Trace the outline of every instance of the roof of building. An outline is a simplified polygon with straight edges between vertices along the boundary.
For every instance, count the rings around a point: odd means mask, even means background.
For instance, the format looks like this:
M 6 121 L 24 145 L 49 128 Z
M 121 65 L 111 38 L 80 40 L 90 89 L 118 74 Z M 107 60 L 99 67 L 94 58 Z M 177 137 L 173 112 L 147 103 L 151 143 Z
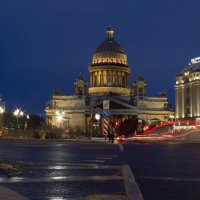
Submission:
M 114 32 L 112 28 L 113 27 L 108 27 L 106 31 L 107 38 L 98 46 L 95 52 L 96 53 L 109 52 L 113 52 L 120 53 L 124 54 L 124 50 L 120 45 L 120 44 L 115 41 L 113 37 Z
M 138 81 L 146 82 L 144 78 L 140 75 L 141 76 L 138 76 L 135 82 L 140 82 Z
M 191 61 L 187 67 L 183 69 L 179 75 L 185 74 L 187 72 L 191 72 L 189 73 L 200 71 L 200 57 L 195 58 L 191 59 Z

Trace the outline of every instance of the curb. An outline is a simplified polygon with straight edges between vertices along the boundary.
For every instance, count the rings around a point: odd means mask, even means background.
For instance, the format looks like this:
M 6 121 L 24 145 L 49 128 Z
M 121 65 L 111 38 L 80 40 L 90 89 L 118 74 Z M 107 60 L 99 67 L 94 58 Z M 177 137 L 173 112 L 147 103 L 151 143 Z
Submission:
M 123 176 L 125 183 L 126 190 L 127 194 L 127 200 L 143 200 L 143 197 L 139 188 L 138 184 L 137 184 L 130 168 L 129 165 L 123 165 L 122 168 Z

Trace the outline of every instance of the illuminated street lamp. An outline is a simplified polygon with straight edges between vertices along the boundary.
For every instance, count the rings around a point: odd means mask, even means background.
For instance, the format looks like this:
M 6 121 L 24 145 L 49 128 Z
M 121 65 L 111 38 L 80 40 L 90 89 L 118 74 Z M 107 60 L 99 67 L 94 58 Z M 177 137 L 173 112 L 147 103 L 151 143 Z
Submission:
M 23 114 L 23 110 L 22 112 L 21 110 L 17 108 L 14 112 L 14 114 L 16 117 L 23 116 L 24 112 Z
M 15 113 L 13 113 L 17 120 L 17 125 L 18 129 L 21 128 L 19 127 L 18 118 L 23 116 L 24 115 L 23 111 L 17 108 L 14 112 Z
M 95 119 L 98 120 L 100 120 L 101 116 L 99 113 L 96 113 L 95 115 Z
M 62 122 L 66 119 L 64 118 L 65 112 L 61 111 L 63 112 L 59 111 L 56 111 L 56 118 L 57 124 L 58 122 L 61 129 L 61 126 Z
M 2 135 L 2 129 L 1 131 L 2 127 L 3 117 L 3 113 L 5 112 L 5 108 L 2 106 L 0 106 L 0 116 L 1 114 L 0 118 L 1 116 L 0 120 L 1 118 L 0 125 L 0 138 Z
M 5 108 L 1 106 L 0 107 L 0 114 L 3 114 L 5 112 Z

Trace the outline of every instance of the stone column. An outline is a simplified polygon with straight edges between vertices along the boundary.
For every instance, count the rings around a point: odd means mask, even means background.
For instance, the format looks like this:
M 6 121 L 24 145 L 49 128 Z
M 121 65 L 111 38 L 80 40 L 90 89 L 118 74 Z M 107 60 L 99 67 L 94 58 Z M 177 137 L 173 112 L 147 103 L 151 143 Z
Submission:
M 92 88 L 92 73 L 90 73 L 90 85 Z
M 200 86 L 198 83 L 197 88 L 197 92 L 196 90 L 197 96 L 197 115 L 200 116 L 200 93 L 199 95 L 200 90 Z
M 190 101 L 189 99 L 190 113 L 191 118 L 193 115 L 193 108 L 192 95 L 192 87 L 190 83 L 189 88 L 189 92 L 190 96 L 189 97 Z
M 119 86 L 121 86 L 121 72 L 119 70 L 118 74 L 118 78 Z
M 196 97 L 196 87 L 197 86 L 193 85 L 193 106 L 194 116 L 198 115 L 197 114 L 197 110 Z
M 107 71 L 105 71 L 103 72 L 104 76 L 104 85 L 107 86 Z
M 110 86 L 113 86 L 113 72 L 114 71 L 110 70 Z
M 125 87 L 125 74 L 126 73 L 122 72 L 122 87 Z
M 197 115 L 199 118 L 200 114 L 200 106 L 199 105 L 200 101 L 198 100 L 200 100 L 199 95 L 200 90 L 198 89 L 200 88 L 198 83 L 196 86 L 196 99 L 197 111 Z
M 103 86 L 103 71 L 101 71 L 101 86 Z
M 111 86 L 111 75 L 110 71 L 111 70 L 107 71 L 107 86 Z
M 113 74 L 113 84 L 116 88 L 116 71 L 114 69 Z
M 97 75 L 97 86 L 100 86 L 100 72 L 98 70 Z
M 181 106 L 180 97 L 180 89 L 178 86 L 176 89 L 176 118 L 181 118 L 181 114 L 180 110 Z
M 124 73 L 125 79 L 125 87 L 127 87 L 127 73 L 126 72 Z
M 119 84 L 118 71 L 116 71 L 116 85 L 118 88 Z
M 183 85 L 181 89 L 182 97 L 182 116 L 180 117 L 184 118 L 185 116 L 185 89 Z
M 93 81 L 93 88 L 95 85 L 95 72 L 92 73 Z

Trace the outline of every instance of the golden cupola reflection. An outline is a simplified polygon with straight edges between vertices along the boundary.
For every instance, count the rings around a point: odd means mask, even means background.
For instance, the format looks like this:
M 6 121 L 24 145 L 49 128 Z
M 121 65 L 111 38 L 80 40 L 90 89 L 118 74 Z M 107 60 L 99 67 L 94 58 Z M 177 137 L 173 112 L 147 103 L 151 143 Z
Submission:
M 108 27 L 106 31 L 106 37 L 105 41 L 100 44 L 97 48 L 93 56 L 91 63 L 89 67 L 90 79 L 90 83 L 89 94 L 96 95 L 105 95 L 109 94 L 127 96 L 125 95 L 130 95 L 129 77 L 131 69 L 128 65 L 127 61 L 127 57 L 124 52 L 123 48 L 115 41 L 113 36 L 114 32 L 112 28 Z

